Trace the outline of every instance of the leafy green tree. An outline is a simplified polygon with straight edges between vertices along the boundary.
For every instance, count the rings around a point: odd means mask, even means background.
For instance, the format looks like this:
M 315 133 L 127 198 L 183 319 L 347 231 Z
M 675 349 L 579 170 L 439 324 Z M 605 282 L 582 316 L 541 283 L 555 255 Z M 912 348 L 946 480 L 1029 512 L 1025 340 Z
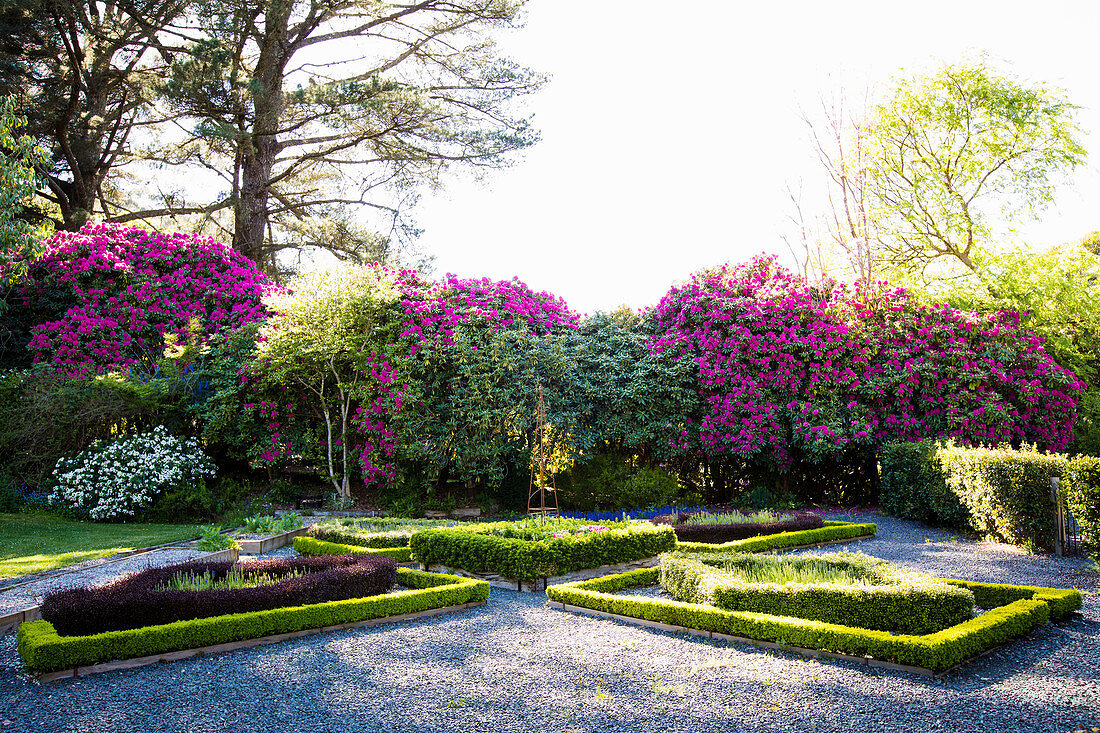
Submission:
M 23 218 L 23 211 L 33 197 L 40 181 L 38 171 L 48 163 L 48 155 L 31 136 L 17 132 L 26 125 L 26 118 L 18 115 L 14 100 L 9 97 L 0 97 L 0 258 L 15 252 L 25 252 L 29 243 L 42 233 Z
M 272 443 L 257 457 L 267 463 L 299 454 L 318 464 L 336 492 L 345 498 L 351 495 L 351 479 L 361 465 L 362 425 L 356 410 L 372 401 L 379 382 L 378 373 L 396 341 L 401 321 L 395 316 L 400 294 L 388 271 L 378 268 L 359 268 L 310 274 L 297 279 L 286 293 L 273 297 L 270 304 L 275 314 L 261 331 L 252 368 L 256 389 L 255 403 L 245 405 L 267 419 Z
M 321 249 L 353 263 L 376 260 L 392 246 L 392 239 L 414 234 L 402 216 L 417 184 L 437 185 L 444 170 L 457 165 L 480 170 L 506 164 L 509 154 L 535 142 L 527 119 L 517 115 L 512 102 L 540 87 L 541 78 L 496 54 L 491 32 L 516 24 L 523 0 L 430 0 L 408 4 L 359 0 L 324 4 L 309 0 L 206 0 L 196 5 L 193 21 L 199 38 L 173 64 L 161 91 L 171 111 L 185 120 L 186 140 L 161 149 L 154 157 L 174 167 L 195 169 L 218 176 L 224 183 L 201 203 L 175 202 L 180 210 L 223 210 L 233 217 L 210 218 L 209 225 L 225 229 L 235 248 L 271 272 L 276 268 L 276 255 L 282 250 Z M 381 217 L 368 226 L 354 212 L 377 212 Z
M 870 211 L 882 236 L 880 256 L 895 268 L 919 272 L 933 263 L 950 268 L 959 265 L 972 272 L 979 267 L 976 258 L 993 245 L 1000 228 L 1042 208 L 1053 200 L 1058 175 L 1082 165 L 1086 155 L 1075 119 L 1076 108 L 1060 91 L 1037 84 L 1029 84 L 995 70 L 983 59 L 942 67 L 931 75 L 900 79 L 884 101 L 872 109 L 862 133 L 865 191 Z
M 1044 348 L 1059 365 L 1073 371 L 1087 386 L 1081 397 L 1074 426 L 1075 439 L 1070 449 L 1077 453 L 1100 454 L 1100 256 L 1090 248 L 1091 239 L 1087 236 L 1079 242 L 1051 248 L 1039 253 L 1024 249 L 999 254 L 995 262 L 980 271 L 979 278 L 968 283 L 956 283 L 948 292 L 937 291 L 933 297 L 942 300 L 945 294 L 953 305 L 964 309 L 987 312 L 1006 310 L 1020 312 L 1023 324 L 1044 339 Z
M 0 0 L 0 93 L 14 97 L 27 119 L 27 132 L 51 155 L 51 164 L 37 167 L 43 181 L 37 192 L 58 229 L 77 230 L 94 217 L 116 221 L 133 220 L 118 205 L 126 196 L 119 191 L 121 165 L 132 161 L 132 147 L 137 130 L 165 122 L 151 113 L 155 82 L 163 77 L 166 60 L 172 56 L 172 36 L 164 31 L 189 6 L 189 0 L 135 0 L 127 2 L 91 0 Z

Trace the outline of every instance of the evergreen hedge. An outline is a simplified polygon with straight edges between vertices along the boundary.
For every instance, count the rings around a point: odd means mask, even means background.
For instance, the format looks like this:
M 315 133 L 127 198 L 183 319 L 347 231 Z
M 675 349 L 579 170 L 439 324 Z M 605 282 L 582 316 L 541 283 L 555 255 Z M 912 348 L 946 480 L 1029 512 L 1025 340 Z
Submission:
M 589 580 L 550 586 L 545 591 L 552 600 L 565 604 L 675 626 L 708 631 L 795 647 L 877 659 L 941 672 L 1014 638 L 1024 635 L 1037 625 L 1053 618 L 1055 609 L 1080 608 L 1081 598 L 1079 591 L 1013 587 L 1020 596 L 1032 591 L 1032 597 L 1015 600 L 972 619 L 928 635 L 895 635 L 888 632 L 829 623 L 746 611 L 730 611 L 706 605 L 614 594 L 627 588 L 651 585 L 658 581 L 659 569 L 653 568 Z

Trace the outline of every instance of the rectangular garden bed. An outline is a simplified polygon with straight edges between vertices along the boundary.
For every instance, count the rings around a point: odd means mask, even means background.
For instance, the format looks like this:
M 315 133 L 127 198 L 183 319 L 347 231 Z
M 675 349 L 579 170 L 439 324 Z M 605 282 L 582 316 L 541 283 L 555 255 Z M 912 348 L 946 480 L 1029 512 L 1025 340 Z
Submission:
M 247 539 L 243 538 L 238 540 L 240 554 L 251 555 L 264 554 L 291 544 L 295 538 L 308 534 L 308 528 L 303 527 L 296 529 L 265 537 Z
M 982 606 L 991 608 L 987 613 L 934 633 L 919 636 L 904 635 L 797 618 L 742 611 L 729 611 L 707 605 L 617 594 L 624 589 L 654 585 L 659 577 L 657 568 L 548 587 L 549 606 L 568 611 L 600 616 L 667 631 L 681 632 L 814 656 L 853 660 L 864 664 L 939 677 L 1014 638 L 1026 635 L 1039 623 L 1066 618 L 1081 606 L 1081 594 L 1077 591 L 944 580 L 950 584 L 970 589 Z
M 72 677 L 275 642 L 312 633 L 392 621 L 467 608 L 484 602 L 490 593 L 488 584 L 471 579 L 398 568 L 398 582 L 405 590 L 359 598 L 209 617 L 82 636 L 60 636 L 49 621 L 42 620 L 21 624 L 16 645 L 29 670 L 43 680 Z

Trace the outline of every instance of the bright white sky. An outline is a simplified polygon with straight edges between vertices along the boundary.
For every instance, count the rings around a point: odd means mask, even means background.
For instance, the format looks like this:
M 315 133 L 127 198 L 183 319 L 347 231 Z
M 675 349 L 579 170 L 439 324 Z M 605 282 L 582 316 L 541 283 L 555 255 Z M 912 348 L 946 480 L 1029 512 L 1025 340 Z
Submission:
M 1025 236 L 1036 248 L 1073 239 L 1100 226 L 1100 49 L 1100 3 L 1084 1 L 928 0 L 918 3 L 863 1 L 745 3 L 708 1 L 689 5 L 645 0 L 530 0 L 526 27 L 502 40 L 506 55 L 554 79 L 528 102 L 543 139 L 513 168 L 492 173 L 484 184 L 453 178 L 442 193 L 424 195 L 415 219 L 426 230 L 420 243 L 436 257 L 435 272 L 506 279 L 517 276 L 534 288 L 558 294 L 580 312 L 655 304 L 671 285 L 699 268 L 748 259 L 762 252 L 788 255 L 780 234 L 789 230 L 787 186 L 816 185 L 821 173 L 808 143 L 799 108 L 812 109 L 820 94 L 842 86 L 858 93 L 869 83 L 883 87 L 901 68 L 916 71 L 979 49 L 1024 79 L 1061 87 L 1082 108 L 1079 118 L 1092 158 Z

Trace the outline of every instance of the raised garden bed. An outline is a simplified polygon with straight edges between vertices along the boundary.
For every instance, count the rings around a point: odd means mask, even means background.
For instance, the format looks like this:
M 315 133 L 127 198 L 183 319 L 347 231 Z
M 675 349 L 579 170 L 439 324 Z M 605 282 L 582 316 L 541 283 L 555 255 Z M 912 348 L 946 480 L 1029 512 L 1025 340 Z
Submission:
M 291 544 L 296 537 L 305 536 L 308 532 L 308 528 L 303 527 L 272 535 L 244 535 L 235 537 L 238 544 L 240 554 L 251 555 L 257 555 L 264 554 Z
M 765 512 L 754 515 L 743 512 L 732 511 L 720 513 L 696 512 L 654 516 L 653 523 L 672 525 L 679 542 L 721 543 L 783 532 L 816 529 L 824 525 L 822 518 L 809 512 L 797 511 L 778 513 Z
M 658 581 L 659 569 L 646 569 L 612 576 L 547 587 L 550 607 L 605 617 L 663 630 L 687 633 L 801 653 L 810 656 L 848 659 L 871 665 L 938 677 L 1012 639 L 1023 636 L 1040 623 L 1067 618 L 1082 605 L 1079 591 L 977 583 L 946 579 L 941 582 L 971 591 L 979 605 L 990 609 L 984 614 L 927 635 L 904 635 L 814 620 L 748 611 L 728 610 L 709 605 L 619 594 L 622 590 L 651 586 Z
M 84 635 L 60 635 L 52 623 L 42 620 L 21 624 L 16 645 L 29 670 L 45 679 L 81 675 L 265 643 L 321 631 L 411 617 L 416 614 L 465 608 L 486 601 L 489 591 L 488 584 L 470 579 L 396 568 L 396 583 L 404 589 L 380 594 L 199 618 Z M 121 664 L 113 660 L 131 660 Z
M 640 561 L 655 565 L 655 557 L 662 552 L 674 549 L 676 542 L 673 530 L 646 522 L 614 522 L 603 525 L 586 524 L 578 520 L 553 519 L 512 523 L 502 522 L 443 529 L 426 529 L 415 533 L 409 542 L 413 555 L 425 568 L 458 569 L 479 578 L 490 579 L 498 585 L 518 590 L 541 590 L 554 579 L 581 571 L 614 572 L 615 567 Z

